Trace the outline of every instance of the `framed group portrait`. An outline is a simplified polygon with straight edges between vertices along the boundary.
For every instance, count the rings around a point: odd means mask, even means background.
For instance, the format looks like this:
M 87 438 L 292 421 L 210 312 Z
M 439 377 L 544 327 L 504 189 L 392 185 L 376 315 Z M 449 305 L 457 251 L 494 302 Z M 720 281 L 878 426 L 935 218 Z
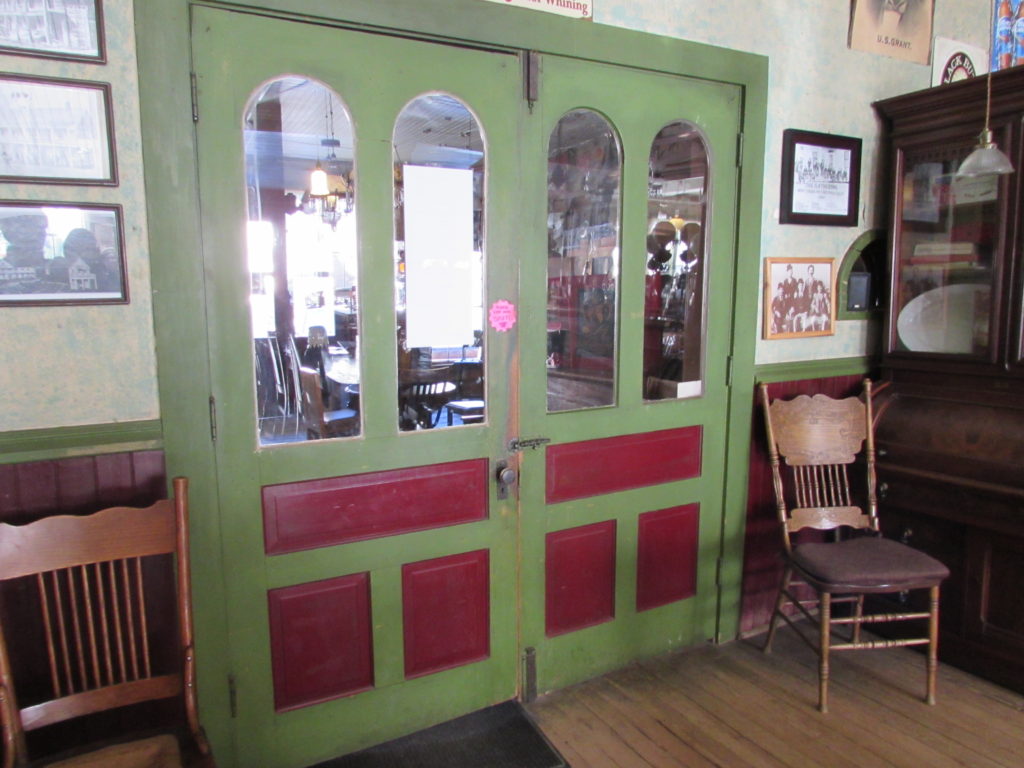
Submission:
M 765 258 L 763 338 L 768 339 L 798 338 L 833 335 L 835 331 L 836 307 L 836 272 L 834 259 L 829 258 Z

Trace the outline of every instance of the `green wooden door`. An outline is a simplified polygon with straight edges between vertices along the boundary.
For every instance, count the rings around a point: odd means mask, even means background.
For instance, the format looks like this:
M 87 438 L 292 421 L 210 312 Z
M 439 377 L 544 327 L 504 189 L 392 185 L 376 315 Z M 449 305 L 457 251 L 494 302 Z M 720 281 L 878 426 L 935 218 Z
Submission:
M 196 6 L 193 10 L 201 211 L 221 528 L 238 765 L 300 766 L 353 750 L 534 690 L 556 687 L 636 658 L 713 637 L 717 613 L 716 563 L 720 547 L 734 263 L 738 88 L 555 56 L 534 57 L 535 100 L 523 99 L 523 57 Z M 464 344 L 451 328 L 422 332 L 456 305 L 421 306 L 424 296 L 448 296 L 449 283 L 479 288 Z M 463 244 L 469 260 L 417 255 L 416 240 Z M 461 194 L 465 210 L 436 233 L 423 230 L 450 212 L 431 203 Z M 311 185 L 317 165 L 329 173 L 325 192 Z M 505 465 L 519 476 L 504 488 L 494 480 Z
M 223 554 L 234 688 L 237 765 L 304 766 L 516 696 L 516 510 L 514 497 L 499 498 L 493 478 L 511 432 L 517 326 L 487 322 L 489 308 L 517 304 L 516 205 L 520 76 L 518 57 L 198 7 L 193 16 L 200 181 Z M 430 330 L 452 307 L 414 308 L 414 290 L 428 284 L 479 286 L 468 337 L 450 329 Z M 455 206 L 430 207 L 443 194 L 461 195 L 459 214 L 441 234 L 421 231 Z M 314 162 L 328 171 L 334 200 L 305 194 Z M 449 254 L 415 255 L 415 243 L 440 243 L 462 258 L 431 271 L 431 261 Z M 441 406 L 457 397 L 467 404 L 460 410 Z M 336 416 L 315 413 L 313 398 Z M 303 376 L 311 369 L 317 386 L 311 390 Z
M 537 677 L 525 683 L 541 692 L 589 677 L 637 658 L 715 638 L 718 612 L 716 569 L 722 535 L 729 363 L 732 336 L 740 90 L 733 86 L 546 55 L 540 63 L 540 90 L 526 157 L 541 157 L 525 170 L 530 221 L 546 221 L 547 229 L 533 230 L 521 261 L 523 314 L 521 430 L 523 439 L 544 438 L 551 442 L 522 451 L 522 643 Z

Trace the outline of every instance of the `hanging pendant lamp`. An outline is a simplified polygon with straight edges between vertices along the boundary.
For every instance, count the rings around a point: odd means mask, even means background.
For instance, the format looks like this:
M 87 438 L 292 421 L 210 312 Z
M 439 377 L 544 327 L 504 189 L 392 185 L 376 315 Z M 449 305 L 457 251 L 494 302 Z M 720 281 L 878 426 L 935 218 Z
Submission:
M 960 166 L 955 176 L 962 178 L 1009 174 L 1013 172 L 1014 168 L 1008 157 L 998 148 L 993 139 L 993 135 L 989 125 L 990 112 L 992 71 L 990 66 L 986 78 L 986 96 L 985 123 L 983 131 L 979 135 L 977 145 Z

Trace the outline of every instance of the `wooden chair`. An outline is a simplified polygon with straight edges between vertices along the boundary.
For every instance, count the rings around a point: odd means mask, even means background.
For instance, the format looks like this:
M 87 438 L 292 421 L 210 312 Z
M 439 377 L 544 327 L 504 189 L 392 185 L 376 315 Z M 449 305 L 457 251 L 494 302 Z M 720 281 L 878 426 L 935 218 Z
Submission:
M 779 618 L 789 623 L 819 655 L 819 710 L 827 713 L 830 652 L 837 651 L 927 645 L 927 703 L 934 704 L 937 661 L 939 587 L 950 572 L 942 563 L 911 547 L 880 537 L 876 496 L 875 459 L 870 380 L 865 379 L 863 398 L 836 400 L 820 394 L 770 402 L 766 384 L 760 386 L 777 508 L 786 561 L 782 582 L 764 648 L 769 653 Z M 898 593 L 920 589 L 928 589 L 928 611 L 864 613 L 864 595 Z M 861 626 L 872 623 L 927 619 L 927 635 L 901 639 L 861 640 Z M 841 527 L 863 533 L 842 540 L 795 543 L 792 535 L 805 528 L 838 532 Z M 864 489 L 867 511 L 856 505 L 847 470 L 863 449 Z M 807 636 L 786 611 L 787 602 L 817 625 L 817 641 Z M 833 627 L 851 625 L 852 637 L 847 641 L 833 642 Z M 793 589 L 800 581 L 810 586 L 817 597 L 802 601 Z M 853 603 L 852 615 L 833 615 L 833 605 L 840 602 Z M 818 604 L 816 617 L 807 609 Z
M 120 737 L 95 751 L 78 750 L 53 765 L 117 768 L 181 765 L 214 766 L 209 747 L 198 720 L 190 585 L 187 480 L 179 477 L 173 481 L 174 497 L 144 509 L 112 507 L 88 516 L 54 516 L 21 526 L 0 524 L 0 582 L 26 587 L 37 614 L 9 624 L 0 619 L 0 731 L 3 737 L 3 768 L 29 764 L 26 733 L 93 714 L 150 701 L 175 699 L 183 705 L 184 739 L 166 733 L 128 742 Z M 158 627 L 171 619 L 165 605 L 156 605 L 152 580 L 160 581 L 158 564 L 168 565 L 168 556 L 174 560 L 177 636 L 168 665 L 163 664 Z M 30 626 L 40 628 L 46 640 L 31 643 L 39 664 L 19 654 L 13 659 L 11 649 L 25 650 L 24 636 Z M 24 669 L 41 669 L 40 680 L 25 680 Z M 17 678 L 20 691 L 30 691 L 20 700 L 14 686 Z
M 400 427 L 404 430 L 433 428 L 437 426 L 442 411 L 447 403 L 455 397 L 457 392 L 456 374 L 452 365 L 433 368 L 412 368 L 399 370 L 399 403 Z
M 319 372 L 311 368 L 302 367 L 298 370 L 301 386 L 301 408 L 309 439 L 321 439 L 331 437 L 342 437 L 357 434 L 359 427 L 359 417 L 357 411 L 348 408 L 329 411 L 325 409 L 321 381 Z

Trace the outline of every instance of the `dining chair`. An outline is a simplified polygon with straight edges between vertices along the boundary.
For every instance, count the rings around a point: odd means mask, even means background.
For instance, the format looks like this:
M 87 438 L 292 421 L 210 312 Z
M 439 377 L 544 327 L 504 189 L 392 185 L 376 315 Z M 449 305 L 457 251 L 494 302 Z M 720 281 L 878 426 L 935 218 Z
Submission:
M 30 609 L 12 619 L 0 615 L 0 721 L 4 768 L 29 765 L 29 735 L 39 734 L 31 743 L 43 750 L 49 743 L 48 733 L 88 716 L 118 715 L 115 710 L 148 702 L 176 702 L 182 727 L 140 737 L 123 732 L 99 745 L 77 745 L 55 757 L 54 768 L 163 768 L 171 766 L 214 766 L 214 762 L 198 716 L 189 558 L 187 478 L 173 480 L 173 496 L 145 508 L 111 507 L 86 516 L 56 515 L 24 525 L 0 524 L 0 582 L 26 594 Z
M 770 399 L 767 384 L 758 386 L 763 408 L 778 520 L 785 559 L 782 581 L 763 650 L 770 652 L 779 618 L 789 624 L 819 655 L 818 709 L 827 713 L 831 652 L 907 646 L 926 646 L 926 703 L 935 703 L 940 583 L 950 574 L 947 566 L 923 552 L 881 536 L 878 514 L 872 408 L 872 382 L 865 378 L 862 398 L 834 399 L 824 395 L 800 395 L 790 400 Z M 864 612 L 865 596 L 904 593 L 927 589 L 927 610 L 908 610 Z M 877 623 L 926 620 L 926 632 L 890 639 L 861 639 L 861 627 Z M 833 540 L 796 542 L 795 535 L 806 528 L 829 532 Z M 816 640 L 791 618 L 798 613 L 817 625 Z M 833 640 L 833 629 L 844 626 L 851 628 L 851 637 Z M 796 589 L 802 583 L 808 585 L 814 596 L 804 600 Z M 849 614 L 832 611 L 841 602 L 853 607 Z M 855 489 L 849 477 L 856 470 L 864 475 Z
M 359 428 L 359 416 L 356 410 L 349 408 L 327 410 L 324 405 L 322 385 L 319 372 L 309 367 L 299 367 L 299 374 L 301 393 L 301 411 L 309 439 L 318 439 L 349 436 L 356 434 Z

